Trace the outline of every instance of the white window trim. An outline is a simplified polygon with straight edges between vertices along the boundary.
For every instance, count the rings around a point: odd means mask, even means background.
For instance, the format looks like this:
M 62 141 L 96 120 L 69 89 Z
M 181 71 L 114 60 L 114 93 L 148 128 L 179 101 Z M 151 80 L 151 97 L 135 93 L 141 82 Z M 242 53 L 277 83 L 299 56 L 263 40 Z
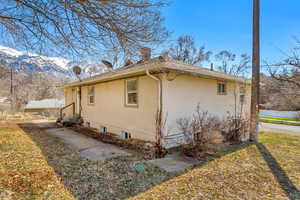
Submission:
M 88 85 L 87 92 L 87 99 L 88 105 L 94 105 L 95 103 L 95 86 L 89 86 Z M 92 87 L 93 87 L 93 95 L 90 95 L 89 93 L 89 89 Z M 94 101 L 92 104 L 90 101 L 90 97 L 93 96 Z
M 138 89 L 139 91 L 138 87 L 139 83 L 138 85 L 138 79 L 136 78 L 132 78 L 134 79 L 126 79 L 125 82 L 125 106 L 134 107 L 138 107 L 138 101 L 139 103 L 138 94 Z M 130 94 L 131 93 L 136 93 L 137 95 L 137 103 L 135 104 L 129 104 L 128 101 L 128 94 Z M 136 90 L 128 91 L 127 88 L 127 82 L 129 81 L 133 81 L 131 80 L 135 80 L 137 85 L 136 88 L 137 88 Z
M 227 95 L 227 86 L 226 82 L 222 82 L 221 81 L 217 82 L 217 94 L 220 95 Z M 226 91 L 222 92 L 219 92 L 219 84 L 224 84 L 224 90 Z

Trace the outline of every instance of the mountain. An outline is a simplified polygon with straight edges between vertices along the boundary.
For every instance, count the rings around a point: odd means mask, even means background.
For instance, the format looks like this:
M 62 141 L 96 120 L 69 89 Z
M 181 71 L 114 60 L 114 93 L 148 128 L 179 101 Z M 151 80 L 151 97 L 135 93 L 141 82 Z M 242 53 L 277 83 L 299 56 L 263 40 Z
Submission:
M 5 65 L 14 69 L 18 72 L 24 74 L 29 74 L 34 71 L 48 73 L 60 77 L 64 77 L 75 78 L 72 72 L 72 68 L 74 65 L 78 65 L 84 69 L 82 76 L 85 77 L 105 72 L 106 68 L 101 65 L 94 64 L 86 61 L 78 63 L 79 62 L 74 62 L 67 60 L 63 58 L 55 57 L 49 57 L 36 54 L 23 52 L 4 46 L 0 46 L 0 63 Z M 90 73 L 92 70 L 94 73 Z

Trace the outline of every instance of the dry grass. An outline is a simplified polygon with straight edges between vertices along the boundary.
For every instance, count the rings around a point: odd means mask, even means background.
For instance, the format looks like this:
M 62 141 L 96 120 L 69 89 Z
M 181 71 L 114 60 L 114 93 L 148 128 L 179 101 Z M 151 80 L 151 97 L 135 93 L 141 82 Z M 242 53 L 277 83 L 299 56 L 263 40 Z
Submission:
M 223 152 L 224 155 L 208 163 L 201 167 L 193 169 L 181 175 L 155 187 L 133 198 L 138 200 L 145 199 L 214 199 L 293 199 L 300 199 L 300 137 L 267 132 L 265 132 L 260 134 L 260 139 L 259 143 L 246 145 L 242 148 L 230 153 Z
M 0 126 L 0 193 L 0 199 L 75 199 L 72 195 L 61 182 L 59 176 L 57 176 L 53 168 L 48 165 L 46 159 L 39 148 L 33 140 L 27 135 L 15 124 L 2 123 Z
M 110 159 L 103 161 L 91 161 L 80 156 L 78 152 L 72 150 L 55 138 L 44 134 L 42 129 L 31 127 L 23 127 L 24 133 L 21 129 L 14 125 L 0 130 L 0 140 L 11 145 L 0 145 L 1 159 L 0 166 L 4 175 L 0 180 L 0 193 L 7 197 L 8 195 L 6 191 L 15 195 L 20 199 L 69 199 L 74 197 L 80 199 L 85 199 L 90 200 L 97 199 L 124 199 L 142 192 L 158 184 L 167 180 L 170 176 L 174 176 L 152 166 L 148 166 L 146 170 L 137 170 L 132 167 L 137 163 L 146 163 L 143 159 L 137 155 Z M 3 148 L 7 154 L 11 155 L 2 160 Z
M 143 159 L 136 155 L 125 157 L 120 157 L 103 161 L 91 161 L 83 158 L 75 151 L 68 148 L 56 138 L 44 134 L 43 130 L 31 127 L 21 129 L 13 123 L 0 123 L 0 199 L 97 199 L 124 199 L 128 198 L 139 199 L 260 199 L 300 199 L 300 137 L 266 132 L 261 134 L 259 144 L 245 144 L 241 146 L 235 146 L 222 152 L 212 160 L 207 162 L 202 166 L 177 175 L 169 174 L 151 166 L 144 170 L 136 170 L 131 167 L 137 163 L 146 163 Z

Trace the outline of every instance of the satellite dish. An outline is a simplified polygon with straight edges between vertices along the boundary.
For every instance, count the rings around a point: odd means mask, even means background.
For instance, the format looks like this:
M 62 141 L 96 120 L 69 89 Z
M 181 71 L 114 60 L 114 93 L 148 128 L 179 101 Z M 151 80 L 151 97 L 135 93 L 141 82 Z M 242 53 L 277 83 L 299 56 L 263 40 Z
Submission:
M 133 64 L 133 61 L 129 59 L 127 60 L 126 61 L 124 66 L 127 66 Z
M 81 74 L 81 68 L 78 66 L 74 66 L 72 69 L 75 75 L 77 75 L 77 76 Z
M 113 69 L 113 67 L 112 63 L 108 62 L 110 61 L 102 60 L 102 63 L 107 67 L 111 69 Z

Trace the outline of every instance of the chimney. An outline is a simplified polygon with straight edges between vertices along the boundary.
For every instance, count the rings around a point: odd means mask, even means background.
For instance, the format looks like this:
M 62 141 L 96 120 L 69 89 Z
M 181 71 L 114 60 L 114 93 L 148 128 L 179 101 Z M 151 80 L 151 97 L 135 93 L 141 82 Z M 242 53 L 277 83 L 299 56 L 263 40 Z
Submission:
M 141 47 L 140 50 L 141 56 L 141 60 L 146 61 L 148 61 L 151 57 L 151 49 L 147 47 Z
M 212 62 L 211 65 L 210 70 L 213 71 L 214 71 L 214 64 Z

